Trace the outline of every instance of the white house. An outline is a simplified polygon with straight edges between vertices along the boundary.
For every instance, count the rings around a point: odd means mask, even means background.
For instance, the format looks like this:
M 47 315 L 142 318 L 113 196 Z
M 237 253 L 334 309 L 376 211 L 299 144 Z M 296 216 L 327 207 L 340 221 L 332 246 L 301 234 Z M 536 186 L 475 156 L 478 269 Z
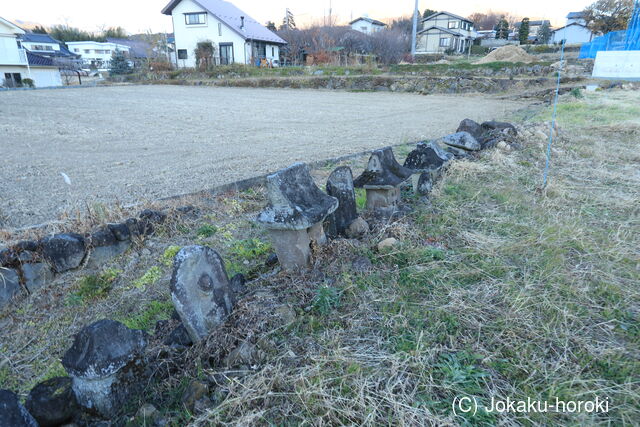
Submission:
M 365 34 L 372 34 L 381 30 L 385 29 L 387 25 L 380 21 L 364 16 L 350 22 L 349 24 L 353 30 L 361 32 Z
M 478 33 L 474 29 L 474 25 L 472 21 L 457 15 L 444 11 L 433 14 L 422 20 L 422 29 L 417 33 L 416 54 L 428 54 L 443 53 L 450 51 L 457 53 L 463 53 L 467 51 L 473 42 L 478 37 Z
M 52 58 L 77 59 L 78 55 L 72 53 L 59 41 L 46 34 L 32 33 L 25 33 L 19 37 L 23 47 L 29 51 L 36 54 Z
M 71 52 L 80 56 L 84 64 L 93 68 L 101 70 L 105 70 L 109 69 L 111 60 L 115 52 L 118 51 L 129 53 L 130 47 L 126 45 L 108 42 L 84 41 L 76 41 L 72 42 L 66 42 Z
M 215 51 L 212 60 L 215 64 L 230 64 L 234 63 L 260 65 L 266 63 L 275 66 L 279 65 L 280 47 L 286 44 L 285 41 L 229 2 L 218 0 L 173 0 L 162 10 L 163 14 L 172 16 L 177 62 L 177 67 L 196 67 L 196 56 L 195 52 L 199 42 L 211 42 Z
M 11 87 L 19 87 L 23 85 L 24 79 L 31 79 L 36 87 L 42 87 L 61 86 L 62 82 L 60 73 L 58 67 L 54 66 L 52 59 L 32 53 L 24 49 L 19 39 L 25 32 L 23 29 L 0 17 L 0 86 Z
M 572 12 L 567 15 L 567 22 L 565 26 L 554 30 L 550 42 L 551 43 L 560 44 L 564 39 L 566 44 L 582 44 L 591 42 L 595 35 L 588 28 L 584 19 L 584 12 Z

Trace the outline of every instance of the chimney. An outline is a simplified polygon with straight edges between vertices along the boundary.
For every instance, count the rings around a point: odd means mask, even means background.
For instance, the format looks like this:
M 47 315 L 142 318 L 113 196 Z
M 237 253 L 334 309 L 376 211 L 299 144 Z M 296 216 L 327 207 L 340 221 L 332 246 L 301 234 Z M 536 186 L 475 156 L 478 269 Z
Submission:
M 240 29 L 244 29 L 244 23 L 245 17 L 243 16 L 240 17 L 241 21 L 241 24 Z

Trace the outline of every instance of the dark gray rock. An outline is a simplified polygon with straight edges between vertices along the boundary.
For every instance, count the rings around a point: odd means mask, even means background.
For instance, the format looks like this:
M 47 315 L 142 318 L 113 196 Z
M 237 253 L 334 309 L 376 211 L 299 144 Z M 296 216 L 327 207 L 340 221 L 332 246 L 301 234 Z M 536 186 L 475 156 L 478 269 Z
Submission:
M 31 416 L 24 406 L 20 403 L 17 395 L 9 390 L 0 390 L 0 427 L 38 427 L 36 420 Z
M 72 233 L 60 234 L 45 238 L 42 242 L 43 250 L 43 255 L 46 261 L 49 262 L 56 272 L 61 273 L 79 267 L 86 254 L 85 240 L 81 235 Z
M 414 188 L 416 194 L 423 195 L 427 195 L 432 192 L 433 186 L 433 177 L 432 173 L 428 172 L 424 172 L 419 175 L 417 182 L 415 190 Z
M 20 263 L 27 263 L 35 261 L 37 255 L 33 252 L 29 251 L 23 251 L 19 253 L 17 258 Z
M 189 333 L 182 323 L 180 325 L 175 328 L 171 332 L 163 342 L 165 345 L 173 347 L 180 348 L 191 346 L 194 343 L 189 334 Z
M 270 229 L 285 230 L 305 230 L 321 222 L 338 208 L 338 200 L 322 192 L 315 184 L 310 174 L 309 167 L 303 163 L 297 163 L 289 167 L 267 177 L 267 185 L 269 204 L 258 216 L 257 221 Z
M 490 131 L 498 131 L 501 133 L 514 137 L 518 135 L 516 128 L 512 124 L 505 122 L 492 121 L 488 121 L 481 124 L 482 127 L 485 132 Z
M 45 263 L 30 263 L 28 264 L 23 264 L 21 268 L 25 286 L 30 293 L 32 293 L 41 288 L 52 281 L 55 276 L 50 266 Z
M 131 232 L 129 228 L 126 223 L 119 223 L 115 224 L 108 224 L 108 228 L 118 241 L 126 241 L 130 240 L 131 236 Z
M 139 220 L 147 220 L 155 224 L 160 224 L 164 223 L 167 218 L 167 214 L 157 210 L 145 209 L 139 215 Z
M 127 240 L 119 240 L 109 227 L 105 227 L 93 233 L 90 238 L 90 246 L 91 248 L 88 257 L 87 266 L 90 268 L 97 268 L 108 262 L 114 258 L 124 253 L 130 246 L 130 242 Z
M 418 144 L 416 149 L 409 153 L 405 161 L 404 166 L 412 170 L 421 172 L 436 171 L 440 169 L 453 159 L 453 155 L 443 150 L 439 145 L 434 142 L 427 143 L 425 142 L 418 143 Z
M 232 311 L 234 304 L 234 295 L 221 257 L 215 250 L 204 246 L 188 246 L 181 249 L 175 257 L 173 273 L 170 286 L 173 304 L 189 334 L 195 343 L 207 337 L 213 329 L 223 323 Z
M 484 130 L 480 124 L 470 119 L 464 119 L 460 124 L 456 132 L 466 132 L 472 135 L 477 141 L 481 142 L 482 137 L 484 132 Z
M 0 267 L 0 308 L 2 308 L 10 303 L 11 300 L 16 296 L 21 293 L 20 279 L 17 271 L 10 268 Z
M 109 246 L 117 244 L 118 240 L 113 233 L 109 227 L 104 227 L 92 233 L 89 240 L 89 244 L 91 248 Z
M 357 238 L 361 237 L 366 234 L 370 231 L 370 227 L 368 223 L 363 218 L 359 217 L 352 221 L 349 225 L 345 233 L 348 238 Z
M 472 135 L 467 132 L 460 132 L 445 136 L 438 140 L 438 142 L 445 144 L 449 146 L 469 151 L 477 151 L 481 149 L 481 145 Z
M 84 328 L 76 335 L 73 345 L 65 354 L 61 362 L 72 378 L 72 387 L 78 403 L 86 410 L 106 418 L 111 418 L 119 414 L 123 405 L 130 400 L 131 396 L 136 394 L 144 384 L 145 362 L 144 354 L 148 341 L 147 334 L 143 331 L 130 329 L 118 322 L 111 320 L 100 320 Z
M 36 420 L 41 427 L 55 427 L 69 422 L 74 414 L 79 409 L 72 388 L 72 381 L 70 377 L 56 377 L 37 384 L 30 392 L 25 402 L 25 406 L 29 412 Z
M 413 171 L 399 164 L 395 158 L 391 147 L 385 147 L 385 148 L 373 151 L 366 169 L 359 177 L 354 180 L 354 186 L 358 188 L 373 189 L 392 189 L 397 187 L 409 178 L 413 173 Z
M 356 197 L 354 188 L 352 172 L 350 168 L 345 165 L 334 170 L 329 177 L 326 185 L 327 195 L 337 198 L 339 202 L 338 209 L 327 217 L 327 234 L 331 237 L 344 236 L 348 227 L 357 217 Z
M 5 266 L 9 266 L 15 264 L 17 261 L 17 255 L 13 249 L 11 248 L 5 248 L 1 250 L 0 251 L 0 267 Z
M 272 267 L 278 264 L 278 258 L 276 253 L 271 253 L 267 258 L 265 262 L 265 266 L 270 267 Z
M 463 149 L 451 146 L 450 146 L 446 148 L 446 151 L 453 155 L 455 159 L 468 159 L 472 158 L 471 152 Z
M 141 226 L 136 218 L 129 218 L 124 223 L 127 227 L 131 236 L 133 237 L 137 237 L 143 235 L 142 231 L 144 231 L 144 225 L 141 230 Z
M 32 240 L 25 240 L 27 241 L 22 241 L 15 245 L 15 250 L 19 251 L 23 251 L 38 252 L 40 248 L 40 243 L 36 241 Z

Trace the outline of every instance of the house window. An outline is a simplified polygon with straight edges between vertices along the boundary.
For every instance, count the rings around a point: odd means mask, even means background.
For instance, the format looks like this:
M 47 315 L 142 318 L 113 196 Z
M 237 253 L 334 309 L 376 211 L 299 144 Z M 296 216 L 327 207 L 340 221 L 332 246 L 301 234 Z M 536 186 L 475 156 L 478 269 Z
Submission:
M 275 49 L 276 48 L 272 47 L 271 50 L 272 53 L 271 54 L 272 57 L 275 57 Z
M 188 13 L 186 14 L 185 15 L 185 21 L 186 25 L 201 25 L 206 24 L 206 13 Z
M 450 45 L 450 38 L 440 38 L 440 41 L 439 46 L 442 47 L 449 47 Z
M 219 36 L 222 36 L 222 24 L 220 23 L 218 23 L 218 32 Z
M 4 73 L 5 78 L 4 85 L 8 87 L 21 87 L 22 85 L 22 81 L 21 74 L 19 73 Z
M 453 21 L 448 23 L 448 28 L 451 29 L 455 29 L 459 28 L 459 22 L 457 21 Z
M 362 26 L 361 29 L 361 31 L 366 33 L 368 31 L 368 27 L 364 26 Z
M 106 54 L 110 54 L 111 52 L 111 50 L 104 50 L 105 55 Z
M 178 59 L 182 59 L 184 60 L 188 59 L 188 51 L 185 49 L 178 49 Z
M 22 45 L 20 40 L 16 40 L 18 48 L 21 49 L 22 49 Z
M 91 50 L 89 49 L 85 49 L 84 52 L 86 54 L 90 54 L 91 52 Z

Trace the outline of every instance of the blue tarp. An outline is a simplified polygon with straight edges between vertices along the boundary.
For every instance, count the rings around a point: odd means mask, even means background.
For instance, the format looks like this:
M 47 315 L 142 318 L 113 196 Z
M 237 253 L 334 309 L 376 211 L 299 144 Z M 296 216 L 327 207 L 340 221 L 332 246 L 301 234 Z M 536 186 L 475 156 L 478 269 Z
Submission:
M 598 51 L 613 51 L 636 50 L 640 50 L 640 0 L 636 0 L 635 8 L 627 30 L 621 31 L 611 32 L 592 40 L 592 42 L 583 44 L 580 53 L 579 58 L 595 58 Z

